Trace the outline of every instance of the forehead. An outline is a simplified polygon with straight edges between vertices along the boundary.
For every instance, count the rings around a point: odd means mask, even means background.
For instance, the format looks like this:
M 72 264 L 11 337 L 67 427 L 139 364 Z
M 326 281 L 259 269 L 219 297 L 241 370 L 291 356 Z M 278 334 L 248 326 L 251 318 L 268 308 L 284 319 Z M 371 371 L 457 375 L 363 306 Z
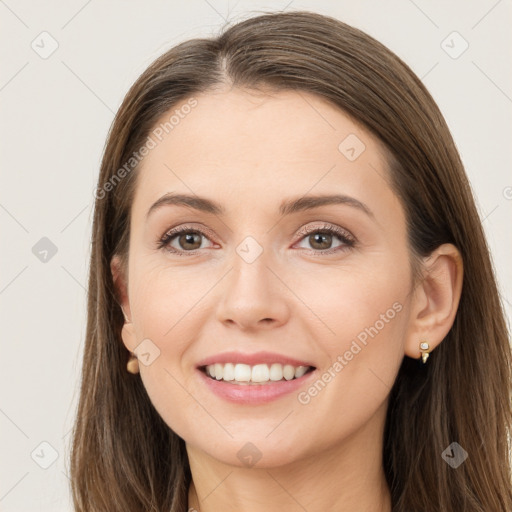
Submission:
M 178 191 L 208 196 L 213 194 L 243 203 L 248 196 L 259 196 L 261 205 L 298 194 L 333 192 L 360 194 L 391 192 L 387 183 L 387 170 L 384 147 L 377 139 L 338 108 L 316 95 L 301 91 L 258 92 L 234 89 L 199 94 L 176 105 L 162 116 L 156 124 L 151 136 L 155 141 L 155 146 L 142 161 L 139 172 L 134 209 L 155 201 L 164 193 Z

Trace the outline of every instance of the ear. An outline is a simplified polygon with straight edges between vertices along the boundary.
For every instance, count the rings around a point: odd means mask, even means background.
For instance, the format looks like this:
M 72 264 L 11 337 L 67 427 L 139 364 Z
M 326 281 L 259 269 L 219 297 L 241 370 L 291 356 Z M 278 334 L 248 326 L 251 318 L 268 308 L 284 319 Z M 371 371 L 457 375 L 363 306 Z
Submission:
M 430 256 L 424 259 L 423 266 L 423 279 L 417 286 L 413 294 L 410 320 L 405 347 L 405 355 L 415 359 L 421 358 L 420 342 L 424 341 L 428 342 L 431 351 L 441 343 L 452 327 L 458 307 L 462 290 L 463 274 L 463 265 L 460 253 L 453 244 L 442 244 Z
M 131 319 L 131 312 L 128 294 L 127 269 L 119 255 L 114 255 L 111 261 L 110 267 L 112 273 L 115 291 L 118 302 L 122 310 L 125 320 L 121 334 L 124 344 L 129 351 L 132 353 L 136 346 L 136 338 L 133 325 Z

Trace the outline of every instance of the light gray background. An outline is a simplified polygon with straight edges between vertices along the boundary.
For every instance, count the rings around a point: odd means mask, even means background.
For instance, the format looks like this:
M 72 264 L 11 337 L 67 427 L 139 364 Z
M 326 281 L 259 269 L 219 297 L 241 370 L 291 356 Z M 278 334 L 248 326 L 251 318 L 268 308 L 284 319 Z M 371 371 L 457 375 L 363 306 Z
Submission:
M 0 0 L 1 38 L 0 98 L 1 104 L 1 155 L 0 222 L 2 238 L 0 285 L 2 347 L 0 353 L 0 426 L 1 438 L 0 511 L 71 511 L 67 461 L 85 331 L 85 303 L 93 196 L 102 150 L 110 123 L 130 85 L 154 58 L 183 39 L 216 34 L 226 20 L 241 20 L 253 11 L 305 9 L 331 15 L 368 32 L 404 59 L 424 81 L 446 117 L 470 177 L 494 259 L 501 290 L 510 317 L 512 297 L 511 239 L 512 187 L 511 165 L 512 117 L 512 38 L 510 27 L 512 8 L 510 0 L 452 1 L 276 1 L 192 0 L 188 2 L 82 0 L 42 2 Z M 42 237 L 48 237 L 59 251 L 43 263 L 31 250 Z M 51 48 L 51 39 L 39 35 L 46 30 L 58 44 L 57 50 L 45 60 L 38 54 Z M 459 58 L 450 57 L 462 49 L 463 40 L 450 34 L 456 30 L 470 46 Z

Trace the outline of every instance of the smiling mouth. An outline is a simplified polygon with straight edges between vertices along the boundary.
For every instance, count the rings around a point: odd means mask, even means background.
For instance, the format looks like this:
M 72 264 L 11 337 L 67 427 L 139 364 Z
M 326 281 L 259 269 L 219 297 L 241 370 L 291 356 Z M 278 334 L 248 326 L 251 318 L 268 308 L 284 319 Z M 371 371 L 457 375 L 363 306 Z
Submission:
M 278 363 L 270 364 L 260 364 L 254 365 L 227 363 L 223 364 L 218 363 L 200 367 L 199 370 L 206 374 L 211 379 L 237 385 L 261 385 L 296 380 L 313 371 L 316 368 L 312 366 L 295 366 L 287 364 L 283 365 Z

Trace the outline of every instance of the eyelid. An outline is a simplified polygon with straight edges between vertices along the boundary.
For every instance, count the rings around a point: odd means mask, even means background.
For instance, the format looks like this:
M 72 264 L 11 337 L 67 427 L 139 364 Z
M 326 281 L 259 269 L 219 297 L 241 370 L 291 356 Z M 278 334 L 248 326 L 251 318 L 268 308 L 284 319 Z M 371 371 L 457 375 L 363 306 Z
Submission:
M 200 223 L 198 228 L 194 223 L 186 223 L 184 224 L 178 224 L 170 228 L 165 231 L 161 238 L 162 239 L 170 235 L 177 234 L 183 231 L 195 231 L 201 234 L 206 237 L 207 235 L 211 238 L 217 238 L 214 232 L 209 228 Z
M 356 242 L 357 240 L 355 236 L 349 231 L 341 227 L 334 224 L 323 222 L 322 226 L 314 225 L 308 225 L 301 229 L 296 235 L 302 237 L 314 232 L 329 231 L 335 232 L 339 236 L 345 237 L 352 242 Z

